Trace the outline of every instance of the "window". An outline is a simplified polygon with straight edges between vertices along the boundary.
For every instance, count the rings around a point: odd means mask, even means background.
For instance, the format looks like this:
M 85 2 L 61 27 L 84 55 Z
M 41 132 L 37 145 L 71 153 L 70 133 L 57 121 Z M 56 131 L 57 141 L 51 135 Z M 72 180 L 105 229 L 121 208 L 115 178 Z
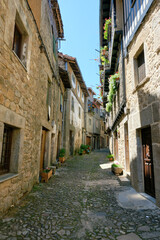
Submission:
M 0 162 L 0 175 L 5 174 L 3 173 L 8 173 L 10 169 L 9 170 L 10 164 L 11 149 L 12 137 L 12 128 L 7 125 L 4 125 L 3 141 L 2 144 L 2 150 Z
M 81 118 L 81 108 L 79 106 L 79 118 Z
M 78 84 L 77 88 L 78 94 L 80 90 L 79 85 Z
M 60 111 L 63 112 L 63 95 L 61 93 L 60 98 Z
M 145 69 L 145 64 L 144 53 L 144 49 L 139 55 L 137 58 L 137 70 L 138 80 L 139 84 L 146 76 Z
M 84 94 L 82 92 L 82 100 L 84 103 Z
M 52 25 L 52 29 L 53 43 L 53 52 L 56 58 L 57 54 L 57 49 L 56 42 L 54 34 L 54 29 Z
M 48 122 L 50 120 L 51 110 L 51 103 L 52 93 L 51 82 L 52 81 L 48 80 L 47 95 L 47 102 L 48 110 L 47 108 L 48 112 Z
M 22 35 L 19 30 L 17 26 L 15 25 L 14 37 L 13 46 L 13 50 L 19 58 L 21 58 L 21 54 L 22 44 Z
M 89 125 L 91 125 L 91 119 L 89 119 Z
M 74 98 L 72 96 L 72 103 L 71 108 L 74 113 Z
M 96 128 L 98 128 L 98 120 L 96 120 Z
M 75 89 L 75 84 L 76 82 L 74 74 L 72 72 L 72 84 Z
M 13 41 L 13 45 L 12 49 L 17 56 L 21 61 L 24 66 L 26 67 L 27 59 L 27 51 L 28 39 L 28 35 L 24 27 L 23 28 L 23 23 L 21 21 L 19 16 L 16 16 L 16 21 L 15 25 Z
M 96 108 L 96 112 L 98 115 L 98 108 Z

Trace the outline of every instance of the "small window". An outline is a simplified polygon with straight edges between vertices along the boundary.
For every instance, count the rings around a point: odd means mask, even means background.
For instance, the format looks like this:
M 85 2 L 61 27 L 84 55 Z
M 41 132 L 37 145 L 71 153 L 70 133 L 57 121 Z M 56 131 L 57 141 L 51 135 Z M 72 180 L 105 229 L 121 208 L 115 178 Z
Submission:
M 22 43 L 22 35 L 17 26 L 16 24 L 15 26 L 14 37 L 13 46 L 13 50 L 20 59 L 21 57 Z
M 82 93 L 82 101 L 84 101 L 84 93 Z
M 81 108 L 79 106 L 79 118 L 81 118 Z
M 21 60 L 22 64 L 26 67 L 27 59 L 27 51 L 28 39 L 28 35 L 24 27 L 23 28 L 23 24 L 20 20 L 18 16 L 16 16 L 16 20 L 14 32 L 13 43 L 13 47 L 12 49 L 20 60 Z
M 60 111 L 63 112 L 63 95 L 61 93 L 60 98 Z
M 99 112 L 97 107 L 96 110 L 97 115 Z
M 74 74 L 72 72 L 72 83 L 75 88 L 75 84 L 76 82 Z
M 2 146 L 2 152 L 0 162 L 0 175 L 4 174 L 9 172 L 10 168 L 10 161 L 11 151 L 12 135 L 12 128 L 7 125 L 4 125 L 3 141 Z
M 72 96 L 72 103 L 71 108 L 74 113 L 74 98 Z
M 98 120 L 96 120 L 96 128 L 98 128 Z
M 52 92 L 51 84 L 50 80 L 48 80 L 47 95 L 47 107 L 48 105 L 47 112 L 47 116 L 49 122 L 51 115 L 51 106 Z
M 57 46 L 54 34 L 54 30 L 52 25 L 52 29 L 53 43 L 53 52 L 56 58 L 57 54 Z
M 89 119 L 89 125 L 91 125 L 91 119 Z
M 137 68 L 138 72 L 138 80 L 139 84 L 146 76 L 145 69 L 145 64 L 144 53 L 144 49 L 139 55 L 137 58 L 137 66 L 138 70 Z
M 47 105 L 50 106 L 51 106 L 51 100 L 52 90 L 51 92 L 52 88 L 51 90 L 51 83 L 49 79 L 48 81 L 47 94 Z

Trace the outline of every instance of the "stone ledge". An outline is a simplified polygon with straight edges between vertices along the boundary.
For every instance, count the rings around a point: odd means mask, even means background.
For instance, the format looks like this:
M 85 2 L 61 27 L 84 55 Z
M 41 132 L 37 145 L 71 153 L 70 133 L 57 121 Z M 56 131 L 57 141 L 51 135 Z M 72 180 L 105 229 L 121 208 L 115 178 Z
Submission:
M 136 86 L 132 92 L 133 95 L 139 88 L 140 88 L 144 85 L 150 80 L 150 76 L 146 76 L 140 83 L 136 85 Z
M 13 178 L 17 177 L 19 174 L 12 173 L 9 173 L 5 174 L 1 176 L 0 177 L 0 183 L 2 183 Z

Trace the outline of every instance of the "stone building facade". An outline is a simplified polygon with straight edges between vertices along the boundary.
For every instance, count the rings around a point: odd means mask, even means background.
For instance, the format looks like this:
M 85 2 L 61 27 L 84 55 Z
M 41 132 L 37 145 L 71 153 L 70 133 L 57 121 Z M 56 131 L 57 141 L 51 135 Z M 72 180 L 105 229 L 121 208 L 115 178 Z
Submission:
M 67 71 L 69 76 L 72 88 L 67 90 L 65 96 L 65 108 L 64 127 L 63 146 L 66 150 L 66 156 L 72 155 L 78 152 L 81 145 L 81 144 L 85 144 L 85 134 L 86 130 L 85 123 L 85 111 L 86 97 L 88 96 L 88 92 L 79 67 L 76 58 L 66 55 L 61 54 L 63 53 L 59 53 L 59 64 L 63 69 Z
M 93 150 L 94 149 L 99 149 L 100 147 L 100 131 L 101 127 L 100 120 L 100 105 L 101 105 L 99 101 L 95 98 L 94 99 L 95 92 L 90 88 L 88 88 L 89 95 L 86 102 L 86 144 L 91 146 Z
M 19 199 L 27 192 L 31 190 L 33 184 L 39 181 L 39 171 L 50 165 L 51 161 L 55 161 L 53 154 L 56 148 L 53 144 L 52 138 L 60 124 L 60 117 L 57 116 L 56 107 L 60 101 L 60 88 L 63 92 L 63 87 L 59 79 L 59 71 L 57 61 L 57 43 L 56 39 L 63 37 L 63 27 L 59 7 L 57 1 L 50 1 L 46 0 L 38 1 L 27 0 L 23 1 L 18 0 L 14 1 L 2 0 L 0 3 L 0 94 L 0 194 L 0 213 L 4 212 L 12 205 L 16 204 Z
M 114 12 L 114 21 L 123 23 L 120 30 L 124 31 L 120 33 L 118 41 L 116 37 L 118 25 L 111 26 L 111 39 L 115 39 L 120 49 L 120 54 L 114 57 L 114 41 L 112 52 L 109 48 L 110 54 L 110 68 L 108 73 L 112 71 L 112 58 L 116 59 L 115 64 L 114 71 L 118 70 L 120 74 L 120 82 L 123 86 L 119 94 L 117 90 L 112 109 L 107 118 L 107 127 L 106 131 L 110 137 L 110 151 L 115 154 L 115 159 L 119 161 L 123 166 L 130 179 L 133 186 L 137 191 L 146 193 L 156 199 L 156 204 L 160 207 L 160 180 L 159 176 L 160 166 L 159 160 L 160 154 L 160 104 L 160 71 L 159 64 L 160 60 L 159 56 L 160 46 L 159 38 L 160 34 L 160 4 L 158 0 L 138 1 L 131 1 L 110 1 L 109 5 L 101 1 L 101 22 L 106 18 L 112 17 L 112 13 Z M 124 99 L 120 105 L 116 102 L 117 98 Z M 107 86 L 108 77 L 106 77 L 105 83 Z M 109 7 L 105 10 L 103 4 Z M 126 5 L 129 10 L 126 12 Z M 121 14 L 121 21 L 118 20 Z M 119 62 L 119 68 L 117 68 Z M 109 47 L 111 46 L 109 42 Z

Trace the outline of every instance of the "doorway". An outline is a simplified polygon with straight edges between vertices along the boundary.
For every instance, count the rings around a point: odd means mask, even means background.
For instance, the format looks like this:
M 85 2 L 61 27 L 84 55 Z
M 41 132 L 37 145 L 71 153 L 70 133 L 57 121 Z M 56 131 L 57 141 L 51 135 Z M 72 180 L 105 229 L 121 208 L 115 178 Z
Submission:
M 125 139 L 125 163 L 126 171 L 129 172 L 130 172 L 130 168 L 129 153 L 129 145 L 128 130 L 128 123 L 125 123 L 124 127 Z
M 70 154 L 72 157 L 74 150 L 74 138 L 73 131 L 70 131 Z
M 117 131 L 115 131 L 114 134 L 114 156 L 115 160 L 117 160 L 118 162 L 118 157 L 119 159 L 118 154 L 118 138 Z
M 43 127 L 42 130 L 41 143 L 41 147 L 40 162 L 40 170 L 41 172 L 44 168 L 44 164 L 45 152 L 46 148 L 45 150 L 46 146 L 46 138 L 47 132 Z
M 151 128 L 149 127 L 141 130 L 142 136 L 142 143 L 143 157 L 144 175 L 144 184 L 145 192 L 150 195 L 154 197 L 155 197 L 155 192 L 154 175 L 154 168 L 153 164 L 152 147 L 151 132 Z

